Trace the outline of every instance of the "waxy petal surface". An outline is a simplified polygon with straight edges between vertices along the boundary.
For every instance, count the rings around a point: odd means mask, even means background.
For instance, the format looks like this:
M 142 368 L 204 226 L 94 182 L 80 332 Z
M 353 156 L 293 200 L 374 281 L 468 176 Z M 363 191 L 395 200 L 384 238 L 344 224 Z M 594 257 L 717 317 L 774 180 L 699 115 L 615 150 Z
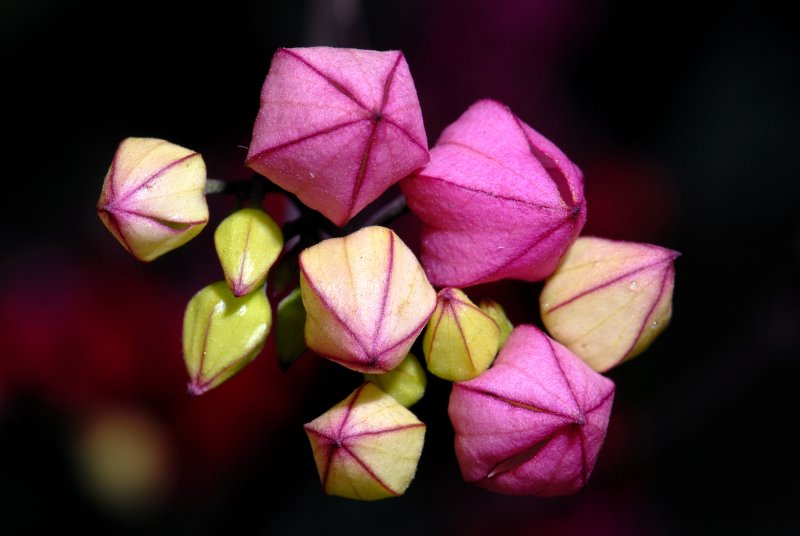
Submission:
M 680 253 L 653 245 L 618 241 L 589 237 L 580 237 L 570 249 L 559 267 L 546 283 L 540 296 L 540 308 L 543 321 L 549 333 L 595 369 L 602 372 L 643 352 L 668 324 L 672 313 L 672 297 L 674 285 L 674 261 Z
M 283 236 L 280 229 L 273 219 L 263 210 L 255 208 L 243 208 L 225 218 L 216 229 L 214 237 L 215 247 L 228 284 L 235 296 L 244 296 L 263 283 L 270 268 L 275 262 L 283 247 Z
M 220 281 L 201 289 L 190 301 L 185 312 L 183 328 L 183 344 L 184 360 L 190 377 L 189 392 L 195 395 L 200 395 L 226 381 L 254 359 L 262 349 L 270 329 L 272 320 L 271 308 L 263 289 L 241 297 L 233 296 L 225 281 Z
M 533 326 L 523 325 L 514 329 L 491 369 L 470 381 L 454 384 L 449 406 L 449 414 L 456 433 L 455 448 L 464 479 L 497 492 L 520 495 L 556 496 L 576 493 L 584 486 L 593 468 L 606 433 L 614 392 L 614 383 L 592 370 L 576 356 Z
M 276 52 L 262 90 L 260 108 L 247 158 L 247 165 L 298 197 L 306 205 L 320 212 L 337 225 L 342 226 L 390 186 L 429 161 L 427 142 L 416 92 L 404 55 L 398 51 L 383 52 L 364 50 L 316 47 L 310 48 L 280 49 Z
M 491 364 L 499 348 L 500 329 L 496 322 L 477 306 L 460 289 L 444 288 L 438 294 L 436 308 L 428 324 L 423 340 L 423 349 L 428 369 L 432 374 L 450 381 L 461 381 L 471 379 L 485 371 Z
M 414 255 L 392 230 L 381 227 L 367 227 L 343 238 L 329 239 L 303 251 L 300 258 L 302 300 L 307 314 L 305 333 L 307 346 L 319 354 L 352 369 L 362 372 L 381 373 L 392 369 L 404 359 L 417 336 L 423 329 L 436 304 L 436 295 Z
M 574 164 L 554 145 L 519 119 L 505 106 L 495 101 L 483 100 L 473 105 L 454 123 L 445 130 L 431 152 L 431 162 L 422 170 L 400 183 L 411 209 L 423 222 L 421 260 L 432 283 L 437 286 L 465 287 L 506 278 L 535 281 L 544 279 L 554 270 L 560 258 L 582 229 L 586 217 L 582 174 Z
M 186 243 L 203 229 L 208 220 L 208 210 L 204 193 L 206 170 L 202 157 L 198 153 L 159 139 L 147 138 L 127 138 L 119 146 L 106 177 L 97 206 L 98 214 L 105 225 L 126 249 L 137 258 L 144 261 L 150 261 Z
M 323 489 L 326 494 L 364 500 L 374 500 L 400 495 L 406 490 L 415 474 L 424 441 L 425 425 L 413 414 L 373 384 L 367 382 L 354 391 L 350 396 L 313 421 L 304 426 L 310 441 Z

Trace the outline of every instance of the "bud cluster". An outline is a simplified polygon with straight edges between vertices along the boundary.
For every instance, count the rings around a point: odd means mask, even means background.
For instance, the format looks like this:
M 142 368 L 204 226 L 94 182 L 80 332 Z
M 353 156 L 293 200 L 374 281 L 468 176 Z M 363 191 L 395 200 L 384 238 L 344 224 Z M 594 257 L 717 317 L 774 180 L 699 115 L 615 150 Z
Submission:
M 614 395 L 614 382 L 600 374 L 644 351 L 670 321 L 676 252 L 656 246 L 579 236 L 587 218 L 582 174 L 560 149 L 495 100 L 478 101 L 444 131 L 430 152 L 414 85 L 403 53 L 323 48 L 279 49 L 266 78 L 246 163 L 295 204 L 302 216 L 280 227 L 257 203 L 242 207 L 220 222 L 213 237 L 224 279 L 206 286 L 190 299 L 184 318 L 183 349 L 191 394 L 199 395 L 222 384 L 253 360 L 266 344 L 276 306 L 276 354 L 283 370 L 309 351 L 364 375 L 357 390 L 305 426 L 324 493 L 369 501 L 403 494 L 414 477 L 423 446 L 426 426 L 409 409 L 424 395 L 428 373 L 453 383 L 448 412 L 455 431 L 455 453 L 465 480 L 501 493 L 547 496 L 574 494 L 586 485 L 604 441 Z M 123 246 L 137 258 L 148 262 L 192 239 L 208 222 L 205 168 L 200 154 L 162 140 L 131 137 L 120 144 L 105 181 L 97 209 L 101 219 Z M 545 281 L 538 308 L 547 333 L 529 324 L 514 326 L 499 304 L 491 300 L 475 305 L 463 289 L 502 279 Z M 410 210 L 422 222 L 419 259 L 394 231 L 359 213 L 397 182 Z

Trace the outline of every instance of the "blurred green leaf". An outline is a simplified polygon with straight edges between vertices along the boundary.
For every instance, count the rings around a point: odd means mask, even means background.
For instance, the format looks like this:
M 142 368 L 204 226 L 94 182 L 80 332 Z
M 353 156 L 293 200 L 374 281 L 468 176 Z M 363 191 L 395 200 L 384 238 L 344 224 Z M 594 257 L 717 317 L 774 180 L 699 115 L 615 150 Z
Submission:
M 302 301 L 300 288 L 297 287 L 278 303 L 276 325 L 276 347 L 280 368 L 285 372 L 307 349 L 304 337 L 304 330 L 306 314 Z

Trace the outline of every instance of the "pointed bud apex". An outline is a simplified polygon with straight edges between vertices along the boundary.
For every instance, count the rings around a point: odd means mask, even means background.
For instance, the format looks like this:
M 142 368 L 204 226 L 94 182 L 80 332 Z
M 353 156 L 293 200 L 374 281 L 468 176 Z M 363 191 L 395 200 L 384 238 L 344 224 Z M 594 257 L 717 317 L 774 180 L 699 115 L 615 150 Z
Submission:
M 597 238 L 581 237 L 569 250 L 562 263 L 545 285 L 540 297 L 540 308 L 543 321 L 550 334 L 598 371 L 605 371 L 641 353 L 669 323 L 672 311 L 672 296 L 674 284 L 674 261 L 680 253 L 653 245 L 615 241 Z
M 373 383 L 404 406 L 409 407 L 413 405 L 423 397 L 427 382 L 425 371 L 417 358 L 413 354 L 409 354 L 397 367 L 390 371 L 382 374 L 364 374 L 365 380 Z
M 556 496 L 576 493 L 584 486 L 593 468 L 605 437 L 614 393 L 614 385 L 610 380 L 593 371 L 575 355 L 534 327 L 525 325 L 515 328 L 492 368 L 473 380 L 454 384 L 449 403 L 449 413 L 455 432 L 455 449 L 464 480 L 497 492 L 518 495 Z
M 306 320 L 306 314 L 302 302 L 301 291 L 298 286 L 288 295 L 280 301 L 277 307 L 277 314 L 275 338 L 277 356 L 281 370 L 286 371 L 307 349 L 304 337 L 304 328 Z
M 502 349 L 507 339 L 514 327 L 510 321 L 501 305 L 495 301 L 491 300 L 482 300 L 480 303 L 480 309 L 496 322 L 500 330 L 499 345 L 498 349 Z
M 401 186 L 410 208 L 423 222 L 421 261 L 432 283 L 437 286 L 465 287 L 507 278 L 535 281 L 545 279 L 556 267 L 561 257 L 578 235 L 584 224 L 586 215 L 582 173 L 557 147 L 514 115 L 509 108 L 495 101 L 483 100 L 474 104 L 454 123 L 445 130 L 432 150 L 430 163 L 416 174 L 402 181 Z
M 326 494 L 361 500 L 373 500 L 402 495 L 414 477 L 424 441 L 425 425 L 412 413 L 371 383 L 367 382 L 354 391 L 350 396 L 304 427 L 310 441 L 323 489 Z
M 223 220 L 215 231 L 214 239 L 216 250 L 224 271 L 226 281 L 235 296 L 244 296 L 263 283 L 270 268 L 275 262 L 283 247 L 283 238 L 280 228 L 266 212 L 257 208 L 244 208 L 233 213 Z
M 262 289 L 240 298 L 234 297 L 223 280 L 203 288 L 189 301 L 184 318 L 183 337 L 184 360 L 190 377 L 189 392 L 194 395 L 200 395 L 224 382 L 252 361 L 262 349 L 271 325 L 271 307 Z
M 298 197 L 304 204 L 320 212 L 337 225 L 342 226 L 389 187 L 429 161 L 427 141 L 416 91 L 404 55 L 398 51 L 381 52 L 377 51 L 317 47 L 311 48 L 279 49 L 275 54 L 261 93 L 261 104 L 247 158 L 247 165 Z
M 461 381 L 471 379 L 485 371 L 491 364 L 498 350 L 500 333 L 497 323 L 479 308 L 478 309 L 460 289 L 446 288 L 439 292 L 436 308 L 428 324 L 423 340 L 423 349 L 428 369 L 432 374 L 450 381 Z
M 305 336 L 307 346 L 319 354 L 356 371 L 379 373 L 391 370 L 403 360 L 430 316 L 436 303 L 436 296 L 415 256 L 393 231 L 382 227 L 366 227 L 346 237 L 326 240 L 301 252 L 300 260 L 302 300 L 307 313 Z
M 98 214 L 105 225 L 126 249 L 139 260 L 150 261 L 186 243 L 200 232 L 208 222 L 208 211 L 204 191 L 206 176 L 205 164 L 198 153 L 159 139 L 145 138 L 127 138 L 119 146 L 104 182 L 100 198 L 97 205 Z

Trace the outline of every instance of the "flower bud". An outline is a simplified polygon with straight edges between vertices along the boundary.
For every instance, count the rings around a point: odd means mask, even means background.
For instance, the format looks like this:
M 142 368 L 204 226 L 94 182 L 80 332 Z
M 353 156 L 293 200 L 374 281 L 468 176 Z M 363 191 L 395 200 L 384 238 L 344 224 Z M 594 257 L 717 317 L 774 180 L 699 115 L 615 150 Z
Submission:
M 585 485 L 592 471 L 605 436 L 614 394 L 614 383 L 592 370 L 576 356 L 533 326 L 522 325 L 514 329 L 492 368 L 470 381 L 454 384 L 449 403 L 449 413 L 455 432 L 455 448 L 463 479 L 496 492 L 517 495 L 557 496 L 576 493 Z
M 248 166 L 298 197 L 306 205 L 320 212 L 337 225 L 342 226 L 389 187 L 429 161 L 427 141 L 416 91 L 404 55 L 398 51 L 383 52 L 363 50 L 317 47 L 311 48 L 278 49 L 275 55 L 261 93 L 261 104 L 246 162 Z
M 150 261 L 186 243 L 204 228 L 208 220 L 208 212 L 204 191 L 206 176 L 205 164 L 200 154 L 160 139 L 146 138 L 127 138 L 119 146 L 106 176 L 97 206 L 98 215 L 109 230 L 130 253 L 140 260 Z
M 233 297 L 225 281 L 220 281 L 203 288 L 189 301 L 184 318 L 183 335 L 184 360 L 190 377 L 189 392 L 194 395 L 200 395 L 224 382 L 252 361 L 262 349 L 271 325 L 271 309 L 265 293 L 260 290 L 241 297 Z
M 376 500 L 403 494 L 414 477 L 424 441 L 425 425 L 412 413 L 373 384 L 368 382 L 363 384 L 344 400 L 313 421 L 305 425 L 305 430 L 309 438 L 323 489 L 326 494 L 361 500 Z
M 680 253 L 653 245 L 615 241 L 598 238 L 582 237 L 575 242 L 556 271 L 547 281 L 540 296 L 540 308 L 543 321 L 550 334 L 598 371 L 605 371 L 641 353 L 669 323 L 672 311 L 671 303 L 674 284 L 674 261 Z
M 421 260 L 431 282 L 436 286 L 464 287 L 507 278 L 535 281 L 544 279 L 554 270 L 563 254 L 578 235 L 585 221 L 585 207 L 582 173 L 558 148 L 515 116 L 506 106 L 494 101 L 483 100 L 474 104 L 454 123 L 445 130 L 431 152 L 431 162 L 423 169 L 400 183 L 411 209 L 423 222 Z
M 366 381 L 373 383 L 386 393 L 394 398 L 405 407 L 410 407 L 420 400 L 424 394 L 427 383 L 425 371 L 417 358 L 412 354 L 408 354 L 406 358 L 396 367 L 391 371 L 380 374 L 364 374 Z
M 446 288 L 439 292 L 436 307 L 428 324 L 422 343 L 428 369 L 432 374 L 450 381 L 461 381 L 471 379 L 485 371 L 491 364 L 499 348 L 500 331 L 496 322 L 478 307 L 474 305 L 460 289 Z
M 308 348 L 327 358 L 359 372 L 381 373 L 392 369 L 404 359 L 414 341 L 425 325 L 436 304 L 436 296 L 415 256 L 392 230 L 374 226 L 364 228 L 346 237 L 325 240 L 301 253 L 299 261 L 302 299 L 307 315 L 305 337 Z
M 273 219 L 263 210 L 255 208 L 243 208 L 225 218 L 216 229 L 214 237 L 216 250 L 224 272 L 226 281 L 235 296 L 244 296 L 263 283 L 270 268 L 275 262 L 283 247 L 283 237 L 280 229 Z
M 504 310 L 500 304 L 492 300 L 482 300 L 480 303 L 480 309 L 496 322 L 500 331 L 499 344 L 499 348 L 501 350 L 514 327 L 508 318 Z

